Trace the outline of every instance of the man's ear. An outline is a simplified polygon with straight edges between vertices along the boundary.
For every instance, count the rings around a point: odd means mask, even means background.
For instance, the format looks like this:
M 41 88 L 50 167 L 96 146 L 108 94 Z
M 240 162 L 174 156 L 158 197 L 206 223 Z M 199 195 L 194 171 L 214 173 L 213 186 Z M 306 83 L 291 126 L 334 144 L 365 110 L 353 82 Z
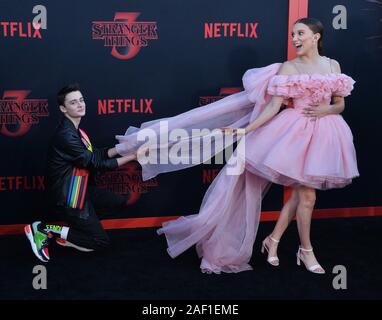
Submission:
M 66 111 L 68 110 L 64 107 L 66 106 L 60 105 L 59 107 L 61 112 L 64 113 L 68 112 Z

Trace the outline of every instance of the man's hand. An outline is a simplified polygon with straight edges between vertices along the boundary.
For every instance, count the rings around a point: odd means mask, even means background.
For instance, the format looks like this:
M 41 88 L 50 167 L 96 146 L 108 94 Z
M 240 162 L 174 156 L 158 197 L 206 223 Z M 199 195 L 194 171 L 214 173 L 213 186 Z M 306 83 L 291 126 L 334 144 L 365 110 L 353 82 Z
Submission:
M 118 164 L 118 168 L 119 167 L 129 162 L 137 159 L 137 155 L 136 154 L 132 154 L 130 155 L 125 156 L 118 158 L 116 158 Z
M 108 149 L 108 152 L 107 153 L 109 158 L 114 158 L 114 157 L 119 155 L 115 147 Z

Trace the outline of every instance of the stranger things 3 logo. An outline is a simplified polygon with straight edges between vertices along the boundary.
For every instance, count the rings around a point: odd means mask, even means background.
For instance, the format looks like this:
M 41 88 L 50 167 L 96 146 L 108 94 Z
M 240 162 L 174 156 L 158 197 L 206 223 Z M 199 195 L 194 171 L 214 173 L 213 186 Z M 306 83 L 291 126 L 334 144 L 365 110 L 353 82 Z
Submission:
M 242 91 L 242 88 L 238 87 L 227 87 L 225 88 L 221 88 L 218 96 L 200 96 L 199 99 L 199 106 L 203 106 L 214 102 L 219 100 L 229 95 Z
M 98 188 L 105 188 L 110 190 L 115 193 L 119 194 L 126 195 L 130 194 L 130 196 L 128 204 L 132 204 L 138 201 L 141 195 L 148 192 L 149 187 L 157 187 L 158 183 L 156 178 L 150 179 L 146 181 L 142 181 L 141 167 L 138 162 L 131 162 L 117 169 L 95 177 L 95 182 Z
M 139 12 L 117 12 L 115 14 L 114 21 L 96 21 L 92 22 L 92 40 L 104 40 L 104 47 L 112 47 L 111 55 L 118 59 L 126 60 L 135 57 L 139 52 L 141 48 L 148 46 L 149 40 L 154 40 L 158 39 L 157 30 L 157 22 L 148 22 L 136 21 L 140 14 Z
M 31 91 L 29 90 L 8 90 L 4 91 L 2 99 L 0 101 L 0 130 L 1 134 L 11 137 L 19 137 L 25 135 L 30 130 L 31 126 L 39 123 L 39 118 L 49 116 L 48 107 L 48 99 L 26 99 Z

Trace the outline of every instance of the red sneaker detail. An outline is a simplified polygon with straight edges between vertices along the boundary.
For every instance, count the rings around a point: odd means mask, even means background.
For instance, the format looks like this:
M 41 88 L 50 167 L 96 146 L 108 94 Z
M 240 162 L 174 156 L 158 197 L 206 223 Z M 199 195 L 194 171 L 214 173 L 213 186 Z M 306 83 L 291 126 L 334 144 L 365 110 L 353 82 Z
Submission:
M 61 238 L 56 238 L 56 242 L 62 244 L 66 244 L 66 240 L 65 240 Z
M 49 252 L 47 247 L 43 248 L 43 251 L 47 258 L 48 257 L 49 259 Z

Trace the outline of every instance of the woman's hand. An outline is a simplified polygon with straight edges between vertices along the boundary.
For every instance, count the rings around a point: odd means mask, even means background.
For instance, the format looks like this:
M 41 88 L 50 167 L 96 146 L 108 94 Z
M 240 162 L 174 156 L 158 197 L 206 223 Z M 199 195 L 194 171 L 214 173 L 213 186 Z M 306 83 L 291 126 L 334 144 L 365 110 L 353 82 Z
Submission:
M 234 135 L 237 134 L 238 136 L 243 135 L 247 134 L 246 133 L 246 130 L 243 128 L 236 128 L 225 127 L 221 128 L 221 129 L 224 134 L 230 134 Z
M 143 146 L 139 147 L 135 155 L 136 159 L 140 159 L 142 157 L 146 157 L 147 155 L 147 153 L 150 149 L 150 147 L 141 147 Z
M 310 105 L 309 107 L 302 109 L 304 110 L 303 113 L 306 117 L 312 118 L 311 121 L 313 121 L 317 119 L 325 116 L 330 114 L 331 106 L 326 104 L 317 104 L 315 105 Z

